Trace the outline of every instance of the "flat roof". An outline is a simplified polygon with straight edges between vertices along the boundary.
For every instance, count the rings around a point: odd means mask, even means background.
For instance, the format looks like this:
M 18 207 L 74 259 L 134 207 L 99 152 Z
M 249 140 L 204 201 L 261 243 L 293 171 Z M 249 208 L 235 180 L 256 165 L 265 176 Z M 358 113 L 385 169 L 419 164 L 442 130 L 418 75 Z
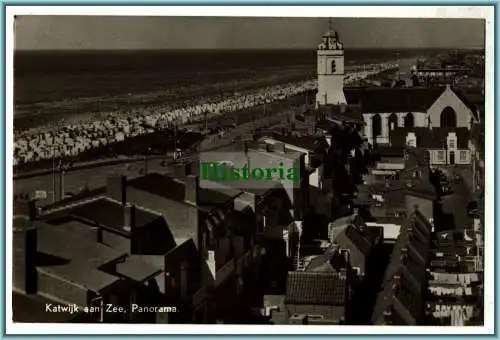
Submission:
M 116 272 L 119 274 L 138 282 L 143 282 L 148 279 L 158 274 L 162 271 L 159 267 L 155 267 L 144 259 L 139 255 L 131 255 L 126 257 L 123 262 L 118 263 L 116 266 Z

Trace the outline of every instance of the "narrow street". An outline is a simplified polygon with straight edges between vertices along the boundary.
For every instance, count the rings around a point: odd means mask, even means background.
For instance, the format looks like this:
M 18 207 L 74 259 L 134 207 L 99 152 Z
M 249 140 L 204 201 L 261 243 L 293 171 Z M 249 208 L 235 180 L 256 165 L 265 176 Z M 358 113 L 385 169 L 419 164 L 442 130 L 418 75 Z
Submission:
M 448 216 L 449 219 L 447 223 L 453 225 L 447 225 L 448 229 L 462 230 L 472 223 L 472 219 L 467 215 L 467 208 L 470 201 L 473 200 L 473 196 L 468 184 L 472 182 L 471 178 L 467 178 L 472 175 L 471 169 L 460 167 L 450 167 L 444 168 L 444 167 L 440 169 L 446 174 L 449 179 L 450 186 L 453 191 L 451 195 L 444 196 L 442 202 L 442 208 L 444 215 Z M 454 177 L 455 172 L 461 179 L 459 183 L 455 183 L 453 179 Z

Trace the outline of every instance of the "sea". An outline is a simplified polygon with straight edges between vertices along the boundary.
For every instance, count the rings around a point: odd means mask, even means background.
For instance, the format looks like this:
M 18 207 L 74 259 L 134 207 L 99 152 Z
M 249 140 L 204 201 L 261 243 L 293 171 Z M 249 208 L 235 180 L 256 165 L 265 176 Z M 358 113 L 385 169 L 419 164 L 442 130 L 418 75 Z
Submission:
M 105 104 L 110 96 L 143 96 L 156 91 L 183 89 L 184 94 L 189 91 L 190 86 L 201 86 L 219 83 L 233 83 L 238 86 L 238 81 L 245 82 L 247 87 L 283 83 L 300 80 L 313 79 L 315 72 L 316 55 L 314 50 L 195 50 L 87 51 L 14 51 L 14 83 L 15 117 L 16 121 L 43 114 L 62 114 L 80 112 L 77 106 L 92 103 L 92 110 L 109 110 L 110 106 Z M 399 58 L 409 58 L 432 55 L 441 51 L 429 49 L 345 49 L 345 65 L 367 64 L 396 59 L 399 53 Z M 114 107 L 128 104 L 122 100 L 119 104 L 113 103 Z

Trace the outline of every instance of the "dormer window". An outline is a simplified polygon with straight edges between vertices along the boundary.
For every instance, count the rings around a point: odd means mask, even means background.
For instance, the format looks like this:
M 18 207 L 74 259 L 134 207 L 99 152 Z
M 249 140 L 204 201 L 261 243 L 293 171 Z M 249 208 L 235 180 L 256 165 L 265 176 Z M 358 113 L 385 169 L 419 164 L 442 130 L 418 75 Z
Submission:
M 452 132 L 451 131 L 448 135 L 447 140 L 447 144 L 449 149 L 456 149 L 457 145 L 457 138 L 456 133 Z
M 417 142 L 415 133 L 411 132 L 409 132 L 406 138 L 406 145 L 410 147 L 417 147 Z

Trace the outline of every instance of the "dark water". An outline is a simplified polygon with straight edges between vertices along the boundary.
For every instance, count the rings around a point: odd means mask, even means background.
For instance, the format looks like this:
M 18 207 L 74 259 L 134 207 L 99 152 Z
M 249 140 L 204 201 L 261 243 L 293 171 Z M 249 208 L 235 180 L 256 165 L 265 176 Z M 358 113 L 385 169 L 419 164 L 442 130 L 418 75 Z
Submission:
M 242 69 L 248 69 L 257 70 L 275 67 L 288 66 L 313 66 L 316 62 L 314 50 L 212 50 L 190 51 L 159 51 L 19 51 L 15 53 L 15 68 L 17 76 L 34 75 L 79 74 L 90 72 L 104 72 L 108 73 L 121 72 L 137 73 L 148 72 L 168 73 L 174 75 L 182 73 Z M 417 55 L 428 52 L 418 49 L 406 49 L 402 50 L 388 49 L 353 49 L 345 51 L 346 64 L 350 64 L 396 58 L 396 52 L 403 58 Z
M 274 75 L 282 76 L 285 81 L 314 76 L 316 59 L 314 50 L 214 50 L 210 51 L 17 51 L 14 58 L 15 98 L 15 106 L 27 104 L 56 101 L 65 99 L 133 93 L 145 93 L 174 86 L 230 81 L 236 79 L 249 79 Z M 396 53 L 400 53 L 401 58 L 416 56 L 433 52 L 428 50 L 353 49 L 346 51 L 345 58 L 348 65 L 392 59 L 396 59 Z

